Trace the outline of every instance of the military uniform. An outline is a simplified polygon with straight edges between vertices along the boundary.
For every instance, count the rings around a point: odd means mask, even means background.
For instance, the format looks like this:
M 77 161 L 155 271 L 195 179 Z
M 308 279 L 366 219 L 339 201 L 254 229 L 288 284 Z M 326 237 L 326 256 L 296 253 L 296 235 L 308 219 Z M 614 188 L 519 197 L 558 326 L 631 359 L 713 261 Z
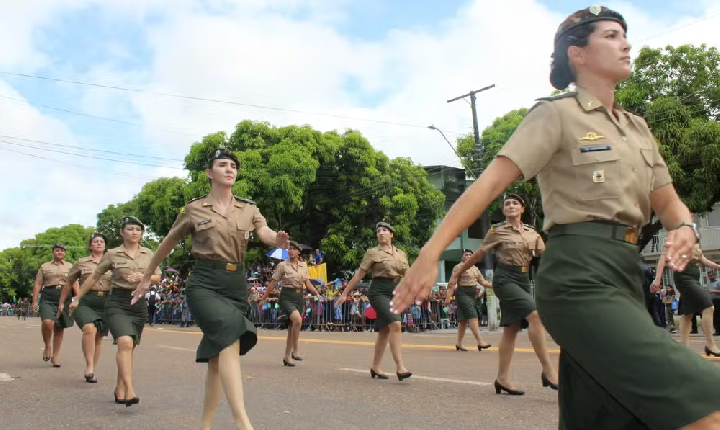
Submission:
M 95 270 L 95 277 L 102 279 L 107 272 L 111 272 L 110 279 L 110 292 L 105 304 L 104 321 L 112 336 L 115 344 L 121 336 L 130 336 L 133 340 L 134 345 L 139 345 L 146 320 L 147 312 L 147 303 L 144 296 L 131 306 L 132 295 L 138 284 L 129 283 L 126 278 L 133 273 L 144 273 L 153 257 L 152 250 L 140 246 L 136 258 L 130 257 L 124 245 L 106 252 Z M 155 270 L 154 275 L 160 276 L 161 272 L 159 268 Z
M 383 329 L 395 321 L 401 321 L 401 316 L 390 312 L 390 303 L 393 297 L 393 292 L 396 286 L 409 267 L 406 255 L 403 251 L 391 245 L 387 250 L 376 247 L 368 249 L 360 265 L 360 269 L 372 273 L 372 280 L 368 290 L 367 296 L 372 307 L 378 313 L 374 325 L 376 330 Z
M 57 313 L 61 290 L 66 283 L 68 278 L 68 274 L 73 264 L 63 261 L 59 263 L 51 261 L 42 264 L 39 269 L 36 276 L 36 281 L 42 285 L 41 296 L 39 302 L 39 310 L 41 321 L 50 320 L 55 321 L 55 328 L 67 328 L 73 326 L 73 320 L 69 312 L 69 306 L 71 299 L 70 295 L 66 298 L 64 309 L 58 319 Z
M 636 243 L 638 229 L 650 221 L 650 192 L 672 183 L 670 175 L 646 122 L 616 104 L 610 113 L 594 95 L 578 87 L 578 91 L 542 100 L 534 106 L 498 155 L 509 159 L 519 168 L 523 181 L 537 176 L 541 192 L 545 217 L 544 229 L 549 233 L 548 245 L 536 277 L 536 300 L 539 314 L 549 333 L 561 348 L 559 372 L 560 429 L 677 429 L 717 411 L 720 401 L 720 370 L 686 347 L 672 340 L 664 330 L 656 328 L 643 306 L 641 261 Z
M 455 291 L 455 295 L 457 306 L 457 321 L 463 321 L 480 318 L 479 310 L 477 305 L 477 295 L 478 297 L 477 285 L 487 282 L 480 271 L 476 266 L 473 266 L 460 275 L 458 282 L 458 287 Z M 463 263 L 460 263 L 453 268 L 452 275 L 457 273 Z
M 186 288 L 189 308 L 203 334 L 196 356 L 196 362 L 207 362 L 236 341 L 240 340 L 240 354 L 244 355 L 257 344 L 257 334 L 253 323 L 246 318 L 249 311 L 248 288 L 243 261 L 251 233 L 268 225 L 254 201 L 236 197 L 225 216 L 215 211 L 212 199 L 208 196 L 189 201 L 176 219 L 173 229 L 183 236 L 190 234 L 192 238 L 192 254 L 196 259 L 195 267 L 188 280 Z
M 504 327 L 519 323 L 524 328 L 529 327 L 526 317 L 536 309 L 531 292 L 529 276 L 529 266 L 533 256 L 539 256 L 545 250 L 545 245 L 541 237 L 532 227 L 522 224 L 519 230 L 507 223 L 501 223 L 491 227 L 483 241 L 481 248 L 485 253 L 495 250 L 498 262 L 495 269 L 493 281 L 494 292 L 500 301 L 501 315 L 500 326 Z
M 289 317 L 294 311 L 298 311 L 301 315 L 304 307 L 304 298 L 302 294 L 305 281 L 310 280 L 307 263 L 298 261 L 296 267 L 288 260 L 279 263 L 272 276 L 272 280 L 276 281 L 281 290 L 279 301 L 280 310 L 285 315 Z
M 98 332 L 107 335 L 107 327 L 104 322 L 104 314 L 106 301 L 110 290 L 110 285 L 111 273 L 107 271 L 95 284 L 92 290 L 86 293 L 80 300 L 77 307 L 73 313 L 73 317 L 81 331 L 86 324 L 94 324 Z M 80 258 L 72 267 L 68 274 L 68 282 L 71 284 L 79 280 L 82 284 L 93 274 L 100 263 L 94 261 L 91 256 Z
M 708 290 L 701 285 L 699 281 L 700 277 L 700 268 L 702 265 L 703 254 L 700 246 L 696 244 L 686 268 L 681 272 L 673 272 L 673 276 L 676 287 L 680 295 L 678 315 L 693 315 L 696 313 L 700 313 L 706 309 L 713 307 L 713 302 Z

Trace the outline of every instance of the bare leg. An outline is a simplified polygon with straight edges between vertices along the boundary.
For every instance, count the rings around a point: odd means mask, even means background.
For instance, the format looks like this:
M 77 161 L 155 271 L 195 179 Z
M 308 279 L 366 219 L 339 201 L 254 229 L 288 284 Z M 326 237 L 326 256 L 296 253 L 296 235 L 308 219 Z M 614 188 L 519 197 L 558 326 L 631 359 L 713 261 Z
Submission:
M 203 407 L 202 424 L 201 430 L 210 430 L 217 410 L 222 392 L 222 387 L 219 370 L 218 358 L 209 359 L 205 387 L 205 394 Z
M 470 327 L 471 331 L 477 342 L 478 346 L 486 346 L 487 344 L 482 337 L 479 330 L 479 321 L 476 317 L 475 319 L 471 319 L 468 323 Z
M 464 337 L 467 325 L 467 320 L 463 320 L 458 323 L 456 346 L 462 347 L 462 344 Z
M 52 352 L 51 345 L 53 330 L 54 332 L 55 322 L 51 320 L 44 320 L 41 325 L 41 331 L 44 344 L 45 348 L 43 355 L 45 357 L 52 357 Z
M 86 362 L 86 366 L 85 373 L 86 375 L 94 373 L 94 368 L 97 360 L 96 343 L 97 330 L 94 324 L 90 323 L 91 324 L 85 324 L 82 328 L 82 349 Z
M 711 351 L 715 352 L 719 352 L 716 344 L 713 337 L 714 325 L 713 326 L 714 321 L 713 317 L 714 311 L 714 307 L 710 307 L 702 311 L 702 326 L 704 335 L 706 339 L 706 345 Z
M 503 328 L 503 333 L 499 347 L 499 363 L 497 380 L 500 384 L 509 389 L 515 389 L 514 385 L 511 384 L 509 378 L 509 371 L 514 351 L 517 334 L 520 328 L 520 324 L 515 324 Z
M 390 349 L 394 360 L 396 364 L 396 369 L 397 373 L 404 373 L 409 372 L 404 365 L 402 355 L 401 325 L 401 321 L 395 321 L 389 325 L 389 339 Z
M 716 430 L 720 429 L 720 411 L 716 411 L 710 415 L 695 422 L 687 426 L 681 428 L 680 430 Z
M 137 396 L 132 385 L 132 363 L 134 348 L 132 336 L 121 336 L 117 341 L 118 352 L 117 353 L 117 364 L 120 376 L 125 389 L 123 395 L 125 396 L 118 398 L 125 399 L 131 399 Z
M 542 365 L 543 373 L 552 383 L 557 384 L 558 380 L 557 372 L 551 362 L 547 348 L 546 337 L 546 331 L 536 310 L 527 317 L 529 324 L 528 335 L 534 350 Z
M 286 342 L 286 346 L 284 355 L 284 359 L 285 361 L 289 361 L 291 359 L 291 355 L 293 347 L 293 328 L 294 324 L 291 318 L 288 323 L 288 330 Z
M 115 392 L 115 396 L 120 400 L 124 400 L 125 396 L 126 388 L 122 378 L 121 371 L 119 366 L 118 364 L 117 374 L 117 378 Z
M 102 333 L 97 333 L 95 337 L 94 351 L 93 362 L 93 369 L 96 367 L 100 359 L 103 339 L 104 337 Z
M 691 323 L 693 315 L 691 314 L 689 315 L 680 315 L 680 342 L 688 347 L 689 344 L 689 339 L 691 328 Z
M 239 341 L 237 341 L 221 351 L 218 358 L 219 370 L 220 379 L 235 421 L 236 430 L 253 430 L 245 409 L 244 402 L 239 350 Z
M 372 365 L 372 369 L 381 374 L 380 368 L 386 347 L 388 346 L 390 332 L 389 327 L 385 327 L 378 332 L 378 334 L 375 345 L 374 357 Z
M 51 359 L 52 364 L 59 364 L 57 360 L 60 352 L 64 336 L 64 329 L 55 326 L 53 330 L 53 344 L 52 361 Z
M 290 319 L 292 322 L 292 352 L 293 356 L 299 356 L 299 338 L 302 326 L 302 319 L 298 311 L 295 311 L 291 314 Z

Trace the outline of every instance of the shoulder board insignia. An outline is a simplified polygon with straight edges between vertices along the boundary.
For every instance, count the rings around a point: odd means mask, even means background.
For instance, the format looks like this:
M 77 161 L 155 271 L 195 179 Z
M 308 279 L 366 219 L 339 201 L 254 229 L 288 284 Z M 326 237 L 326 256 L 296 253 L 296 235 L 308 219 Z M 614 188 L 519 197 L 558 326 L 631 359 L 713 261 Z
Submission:
M 201 199 L 207 197 L 207 195 L 203 196 L 200 196 L 192 199 L 187 202 L 186 205 L 190 203 Z
M 183 206 L 184 207 L 180 208 L 179 212 L 180 214 L 184 214 L 185 212 L 185 207 Z
M 550 96 L 538 98 L 537 101 L 552 101 L 570 97 L 574 97 L 578 94 L 575 92 L 564 92 L 566 93 L 562 93 Z
M 523 224 L 524 227 L 529 230 L 534 230 L 534 226 L 533 228 L 532 226 L 527 224 Z
M 257 205 L 257 203 L 252 200 L 249 199 L 236 196 L 235 195 L 235 199 L 238 201 L 244 202 L 247 203 L 254 205 Z

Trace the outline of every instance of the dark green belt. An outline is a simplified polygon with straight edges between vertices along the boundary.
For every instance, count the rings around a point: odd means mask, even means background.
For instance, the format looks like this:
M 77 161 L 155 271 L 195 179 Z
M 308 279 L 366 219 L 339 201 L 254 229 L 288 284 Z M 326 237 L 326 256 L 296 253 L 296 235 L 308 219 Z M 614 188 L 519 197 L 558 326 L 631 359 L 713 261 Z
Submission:
M 64 286 L 62 285 L 46 285 L 48 286 L 43 286 L 42 289 L 60 289 Z
M 637 245 L 638 237 L 637 229 L 623 224 L 607 222 L 592 221 L 579 223 L 555 225 L 548 232 L 550 236 L 563 235 L 575 235 L 590 236 L 621 241 Z
M 198 259 L 194 262 L 196 267 L 206 267 L 215 269 L 219 269 L 232 272 L 239 271 L 244 269 L 244 263 L 226 262 L 227 261 L 216 260 Z
M 109 293 L 109 291 L 104 291 L 94 290 L 90 290 L 92 291 L 88 291 L 85 295 L 90 295 L 102 297 L 102 296 L 110 294 Z

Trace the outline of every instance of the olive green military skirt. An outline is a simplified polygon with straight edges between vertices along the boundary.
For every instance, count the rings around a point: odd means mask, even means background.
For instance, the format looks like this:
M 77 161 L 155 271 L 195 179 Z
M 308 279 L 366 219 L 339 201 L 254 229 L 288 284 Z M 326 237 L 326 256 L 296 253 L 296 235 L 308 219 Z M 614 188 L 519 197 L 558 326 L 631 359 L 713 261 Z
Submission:
M 59 318 L 57 315 L 59 300 L 61 293 L 61 288 L 43 288 L 41 291 L 41 296 L 38 304 L 41 321 L 50 320 L 55 321 L 55 328 L 65 329 L 73 326 L 73 319 L 69 312 L 69 306 L 71 302 L 71 298 L 69 294 L 65 301 L 64 309 Z
M 107 335 L 108 330 L 104 320 L 105 307 L 109 292 L 99 292 L 93 290 L 84 295 L 80 300 L 77 307 L 73 313 L 73 317 L 81 331 L 86 324 L 94 324 L 99 334 Z
M 280 312 L 288 317 L 295 311 L 296 311 L 302 315 L 305 302 L 301 289 L 283 288 L 282 287 L 279 299 Z
M 130 305 L 134 291 L 125 289 L 113 288 L 106 300 L 104 319 L 106 325 L 113 337 L 115 345 L 120 337 L 126 336 L 130 336 L 136 346 L 140 344 L 142 334 L 147 317 L 147 302 L 144 296 L 134 305 Z
M 673 276 L 677 290 L 680 294 L 678 315 L 691 315 L 709 308 L 713 306 L 712 299 L 707 289 L 700 285 L 699 281 L 700 275 L 700 269 L 696 264 L 690 263 L 686 267 L 682 272 L 673 272 Z
M 367 296 L 373 309 L 376 311 L 377 317 L 374 324 L 374 329 L 379 330 L 384 328 L 396 321 L 401 321 L 401 315 L 392 314 L 390 304 L 393 297 L 393 292 L 398 282 L 392 279 L 386 278 L 373 278 L 368 289 Z
M 254 325 L 247 317 L 249 312 L 248 293 L 248 286 L 245 277 L 244 265 L 240 263 L 235 264 L 235 271 L 226 270 L 228 263 L 208 260 L 196 260 L 195 267 L 188 280 L 186 290 L 188 305 L 195 320 L 203 335 L 196 353 L 196 362 L 201 363 L 207 362 L 212 358 L 218 357 L 220 352 L 238 340 L 240 344 L 240 355 L 244 355 L 257 344 L 257 334 Z
M 523 267 L 506 265 L 502 263 L 498 263 L 495 270 L 493 278 L 493 284 L 494 292 L 499 300 L 501 312 L 501 317 L 500 326 L 504 327 L 520 323 L 522 328 L 527 328 L 529 325 L 526 319 L 527 316 L 536 310 L 535 302 L 532 296 L 529 276 L 528 272 L 523 272 Z
M 455 294 L 457 306 L 457 321 L 465 321 L 473 319 L 478 319 L 480 316 L 478 312 L 477 301 L 477 291 L 476 287 L 459 286 L 455 291 Z
M 636 429 L 671 430 L 680 428 L 704 417 L 720 408 L 720 368 L 671 338 L 667 330 L 655 326 L 644 305 L 642 289 L 642 269 L 637 245 L 599 236 L 553 234 L 552 228 L 536 279 L 537 303 L 539 314 L 547 330 L 561 349 L 559 361 L 559 386 L 560 429 Z

